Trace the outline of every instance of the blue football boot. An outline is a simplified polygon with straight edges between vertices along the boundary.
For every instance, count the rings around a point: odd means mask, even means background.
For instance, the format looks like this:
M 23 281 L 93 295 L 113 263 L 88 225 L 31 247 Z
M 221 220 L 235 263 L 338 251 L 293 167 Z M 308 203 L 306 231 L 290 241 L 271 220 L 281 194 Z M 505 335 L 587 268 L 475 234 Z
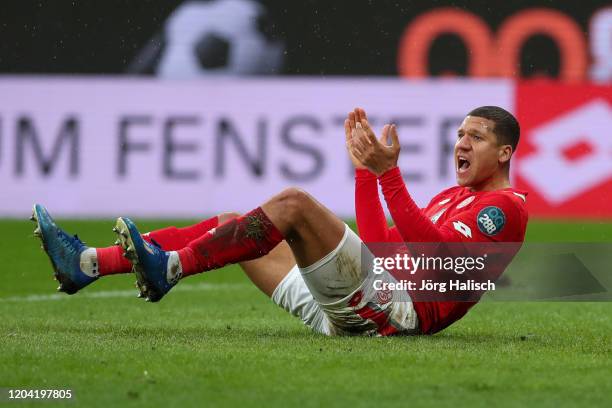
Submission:
M 84 273 L 80 266 L 81 253 L 88 248 L 76 235 L 72 236 L 67 233 L 57 226 L 43 205 L 35 204 L 33 208 L 33 212 L 30 219 L 38 224 L 33 234 L 42 240 L 42 248 L 47 254 L 51 262 L 54 272 L 55 279 L 59 281 L 60 284 L 57 290 L 69 294 L 73 294 L 98 279 L 96 264 L 92 273 L 96 276 L 90 276 Z
M 121 217 L 117 219 L 116 224 L 113 230 L 118 236 L 118 241 L 124 251 L 124 256 L 133 264 L 133 271 L 137 277 L 137 286 L 141 292 L 139 296 L 146 298 L 146 301 L 155 302 L 159 301 L 177 283 L 181 276 L 179 269 L 174 267 L 170 274 L 168 268 L 169 253 L 162 250 L 160 246 L 154 241 L 151 244 L 143 239 L 136 226 L 129 218 Z

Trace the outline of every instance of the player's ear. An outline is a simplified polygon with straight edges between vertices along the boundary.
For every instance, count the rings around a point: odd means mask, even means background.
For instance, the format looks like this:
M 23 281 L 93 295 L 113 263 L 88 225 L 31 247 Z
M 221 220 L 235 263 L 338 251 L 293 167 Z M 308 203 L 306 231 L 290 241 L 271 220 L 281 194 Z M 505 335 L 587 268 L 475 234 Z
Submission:
M 511 157 L 513 153 L 513 150 L 511 145 L 503 145 L 499 147 L 498 154 L 498 161 L 503 164 L 509 162 Z

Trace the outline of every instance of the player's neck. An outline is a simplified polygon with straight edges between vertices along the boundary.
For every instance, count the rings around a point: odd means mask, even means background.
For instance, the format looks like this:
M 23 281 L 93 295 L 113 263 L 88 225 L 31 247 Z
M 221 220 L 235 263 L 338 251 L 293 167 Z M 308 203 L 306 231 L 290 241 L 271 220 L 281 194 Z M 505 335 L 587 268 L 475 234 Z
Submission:
M 478 184 L 479 185 L 470 186 L 471 190 L 476 192 L 502 190 L 500 189 L 510 188 L 511 186 L 508 174 L 500 173 L 496 173 L 491 177 Z

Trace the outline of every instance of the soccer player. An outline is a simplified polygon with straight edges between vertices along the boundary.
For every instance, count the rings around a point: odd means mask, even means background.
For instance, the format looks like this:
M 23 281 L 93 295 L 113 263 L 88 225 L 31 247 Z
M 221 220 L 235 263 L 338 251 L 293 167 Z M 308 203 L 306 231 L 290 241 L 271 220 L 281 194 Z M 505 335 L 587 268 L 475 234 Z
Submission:
M 227 213 L 184 229 L 169 228 L 141 235 L 133 222 L 127 218 L 119 218 L 114 229 L 118 236 L 117 246 L 108 248 L 89 248 L 57 227 L 44 208 L 38 205 L 34 206 L 34 218 L 38 224 L 35 233 L 41 237 L 63 291 L 74 293 L 103 275 L 135 271 L 142 297 L 158 302 L 182 278 L 221 267 L 230 263 L 239 263 L 251 280 L 276 303 L 301 319 L 316 331 L 329 335 L 356 334 L 379 335 L 406 334 L 433 334 L 461 318 L 476 302 L 440 301 L 413 301 L 408 292 L 395 291 L 390 298 L 378 296 L 373 287 L 365 283 L 372 269 L 361 265 L 372 265 L 373 254 L 362 248 L 362 240 L 331 212 L 302 190 L 290 188 L 273 197 L 262 205 L 243 215 Z M 345 124 L 347 150 L 356 169 L 355 193 L 357 224 L 364 242 L 523 242 L 527 221 L 524 192 L 511 189 L 509 179 L 510 160 L 519 140 L 519 124 L 512 115 L 499 107 L 487 106 L 471 110 L 460 126 L 454 153 L 458 186 L 446 190 L 434 197 L 425 209 L 419 209 L 408 193 L 397 165 L 400 147 L 395 125 L 385 125 L 379 141 L 369 125 L 365 111 L 358 109 L 348 115 Z M 378 193 L 379 184 L 395 225 L 388 228 Z M 386 272 L 380 278 L 393 283 L 394 277 Z M 122 250 L 132 266 L 121 257 Z

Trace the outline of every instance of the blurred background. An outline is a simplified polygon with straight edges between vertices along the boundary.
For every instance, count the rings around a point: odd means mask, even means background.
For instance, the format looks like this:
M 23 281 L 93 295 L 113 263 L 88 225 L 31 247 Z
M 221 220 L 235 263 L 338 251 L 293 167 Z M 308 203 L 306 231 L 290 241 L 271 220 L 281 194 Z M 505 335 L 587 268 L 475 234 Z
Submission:
M 511 168 L 514 185 L 529 192 L 528 203 L 531 215 L 538 218 L 612 219 L 612 54 L 612 8 L 608 2 L 592 0 L 576 2 L 531 1 L 495 2 L 474 0 L 452 1 L 304 1 L 300 2 L 240 0 L 180 1 L 3 1 L 0 30 L 0 217 L 25 217 L 34 201 L 48 205 L 52 213 L 64 217 L 105 217 L 121 215 L 182 218 L 250 209 L 284 187 L 296 185 L 309 191 L 343 218 L 354 217 L 352 171 L 344 149 L 342 120 L 355 105 L 366 108 L 376 129 L 389 122 L 397 123 L 403 146 L 400 164 L 410 190 L 422 206 L 441 189 L 455 184 L 452 151 L 456 129 L 467 112 L 479 105 L 500 105 L 516 114 L 522 126 L 521 142 Z

